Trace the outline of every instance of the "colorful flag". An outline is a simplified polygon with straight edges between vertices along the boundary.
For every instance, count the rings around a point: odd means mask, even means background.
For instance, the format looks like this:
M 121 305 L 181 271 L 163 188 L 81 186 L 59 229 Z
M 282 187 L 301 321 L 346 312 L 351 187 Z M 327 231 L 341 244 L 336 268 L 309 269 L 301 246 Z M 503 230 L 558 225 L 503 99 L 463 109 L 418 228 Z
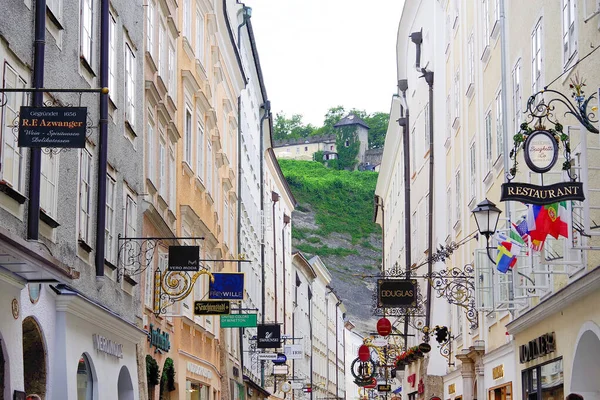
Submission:
M 547 222 L 548 226 L 548 233 L 556 239 L 560 236 L 567 238 L 569 237 L 568 232 L 569 231 L 567 209 L 567 205 L 566 201 L 557 203 L 553 203 L 545 206 L 547 213 L 549 221 Z
M 542 206 L 538 205 L 528 205 L 527 222 L 527 227 L 531 241 L 532 247 L 537 250 L 541 250 L 545 241 L 547 236 L 550 235 L 556 239 L 560 236 L 568 238 L 568 233 L 569 229 L 568 224 L 567 206 L 566 202 L 561 202 Z
M 496 239 L 498 240 L 498 248 L 497 246 L 498 254 L 496 260 L 496 264 L 498 272 L 506 273 L 509 269 L 513 268 L 517 261 L 517 255 L 520 253 L 521 247 L 519 243 L 514 241 L 499 231 L 496 235 Z
M 527 221 L 523 219 L 519 224 L 511 223 L 511 229 L 509 235 L 510 239 L 511 239 L 517 243 L 521 244 L 521 246 L 526 246 L 529 240 L 529 237 L 527 227 Z

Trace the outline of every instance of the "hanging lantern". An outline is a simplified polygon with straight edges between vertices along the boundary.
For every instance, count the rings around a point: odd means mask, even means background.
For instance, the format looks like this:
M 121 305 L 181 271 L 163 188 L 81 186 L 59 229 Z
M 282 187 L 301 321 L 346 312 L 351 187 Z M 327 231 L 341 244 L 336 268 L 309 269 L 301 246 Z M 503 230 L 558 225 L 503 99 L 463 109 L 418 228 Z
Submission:
M 392 325 L 389 319 L 388 319 L 384 317 L 380 319 L 379 319 L 377 323 L 377 331 L 380 336 L 388 336 L 392 331 Z
M 363 345 L 360 346 L 358 350 L 358 358 L 361 360 L 359 361 L 365 362 L 369 360 L 370 358 L 370 351 L 369 347 L 363 344 Z

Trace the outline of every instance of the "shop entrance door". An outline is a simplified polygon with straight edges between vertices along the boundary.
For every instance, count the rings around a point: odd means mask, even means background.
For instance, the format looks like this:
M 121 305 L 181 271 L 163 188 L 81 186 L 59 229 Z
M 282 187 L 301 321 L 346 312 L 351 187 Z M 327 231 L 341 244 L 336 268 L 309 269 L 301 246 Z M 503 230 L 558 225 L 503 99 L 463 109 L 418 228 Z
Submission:
M 587 330 L 582 335 L 577 345 L 573 363 L 573 368 L 570 392 L 581 394 L 586 399 L 598 398 L 600 394 L 600 340 L 596 334 L 591 330 Z
M 118 389 L 118 400 L 133 400 L 134 398 L 133 386 L 131 380 L 130 374 L 127 367 L 123 366 L 119 374 L 117 387 Z
M 23 330 L 23 345 L 24 381 L 25 391 L 27 395 L 38 395 L 41 399 L 45 399 L 46 391 L 46 353 L 42 333 L 40 328 L 35 319 L 31 317 L 27 317 L 23 322 L 22 328 Z

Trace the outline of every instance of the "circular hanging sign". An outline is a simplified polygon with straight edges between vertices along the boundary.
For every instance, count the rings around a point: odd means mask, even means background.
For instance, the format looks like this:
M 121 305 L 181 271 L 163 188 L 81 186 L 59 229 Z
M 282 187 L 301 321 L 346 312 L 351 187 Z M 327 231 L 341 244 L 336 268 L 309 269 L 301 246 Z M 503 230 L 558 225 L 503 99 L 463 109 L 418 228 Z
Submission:
M 286 355 L 282 353 L 278 353 L 277 356 L 277 358 L 271 361 L 275 364 L 282 364 L 286 362 L 287 360 L 287 359 Z
M 281 387 L 282 392 L 287 393 L 293 388 L 289 382 L 284 382 Z
M 527 166 L 533 171 L 539 173 L 544 173 L 549 171 L 556 163 L 558 159 L 558 143 L 554 137 L 550 132 L 543 130 L 539 131 L 535 131 L 529 135 L 524 144 L 524 155 Z
M 420 343 L 418 347 L 421 352 L 423 353 L 427 353 L 431 351 L 431 345 L 430 345 L 427 343 Z
M 369 360 L 370 360 L 370 356 L 371 356 L 369 347 L 363 344 L 363 345 L 360 346 L 358 350 L 358 357 L 360 360 L 361 361 L 365 362 Z
M 379 319 L 377 323 L 377 331 L 379 335 L 384 337 L 389 335 L 391 333 L 392 329 L 392 325 L 389 319 L 388 319 L 384 317 L 380 319 Z

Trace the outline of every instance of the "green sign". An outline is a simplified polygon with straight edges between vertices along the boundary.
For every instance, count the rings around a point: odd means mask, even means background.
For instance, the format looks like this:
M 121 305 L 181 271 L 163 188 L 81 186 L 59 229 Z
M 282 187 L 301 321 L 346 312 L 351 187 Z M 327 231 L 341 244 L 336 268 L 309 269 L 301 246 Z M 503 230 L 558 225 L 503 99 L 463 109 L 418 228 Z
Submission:
M 220 324 L 221 328 L 226 328 L 249 327 L 257 327 L 257 314 L 230 314 L 228 315 L 221 315 L 220 320 Z

